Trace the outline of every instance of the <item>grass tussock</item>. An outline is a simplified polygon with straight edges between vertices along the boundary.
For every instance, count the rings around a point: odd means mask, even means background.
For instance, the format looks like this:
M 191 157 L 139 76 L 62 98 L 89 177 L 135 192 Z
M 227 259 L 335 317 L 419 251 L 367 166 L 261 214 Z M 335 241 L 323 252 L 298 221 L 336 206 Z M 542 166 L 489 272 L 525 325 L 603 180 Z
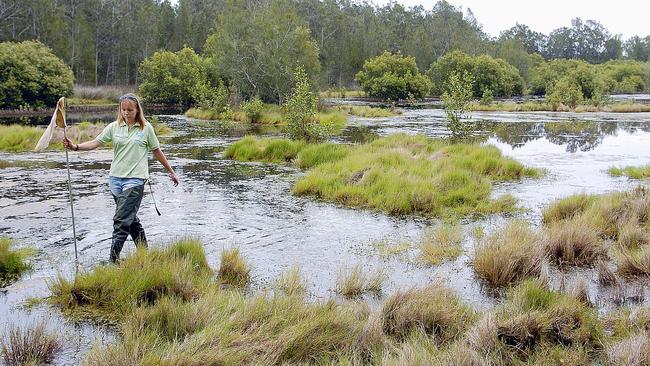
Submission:
M 404 340 L 414 332 L 423 332 L 439 343 L 449 342 L 460 337 L 467 328 L 471 325 L 475 318 L 475 313 L 467 305 L 463 304 L 451 290 L 438 284 L 432 284 L 423 288 L 415 288 L 404 292 L 398 291 L 385 301 L 381 311 L 383 330 L 386 335 L 398 339 Z
M 560 266 L 568 265 L 579 266 L 591 266 L 600 258 L 605 255 L 607 250 L 597 232 L 590 223 L 580 216 L 558 222 L 550 226 L 547 231 L 547 237 L 544 243 L 544 248 L 549 259 Z
M 36 145 L 36 144 L 45 130 L 35 127 L 16 125 L 0 125 L 0 151 L 9 152 L 19 152 L 32 151 Z
M 11 248 L 11 240 L 7 237 L 0 237 L 0 287 L 3 287 L 10 282 L 20 277 L 20 275 L 31 268 L 31 267 L 25 260 L 28 255 L 29 250 L 15 250 Z
M 563 220 L 572 218 L 572 217 L 585 211 L 587 207 L 591 206 L 596 201 L 596 196 L 583 193 L 581 193 L 557 200 L 550 205 L 544 208 L 542 211 L 543 222 L 547 224 Z
M 193 239 L 184 239 L 166 248 L 147 250 L 139 250 L 122 261 L 119 266 L 111 265 L 98 266 L 92 272 L 79 274 L 71 281 L 59 276 L 50 286 L 52 293 L 51 302 L 60 307 L 67 314 L 77 318 L 87 318 L 103 321 L 117 321 L 137 307 L 155 304 L 159 299 L 165 296 L 177 297 L 185 301 L 198 298 L 210 281 L 212 271 L 208 266 L 200 242 Z
M 460 216 L 480 212 L 481 208 L 489 207 L 492 181 L 506 181 L 539 175 L 539 171 L 527 168 L 514 160 L 503 157 L 496 147 L 464 144 L 452 144 L 443 140 L 434 140 L 421 136 L 398 134 L 376 140 L 371 143 L 351 148 L 350 154 L 341 159 L 318 165 L 294 186 L 293 192 L 297 195 L 309 195 L 349 206 L 375 209 L 394 214 L 418 213 L 434 216 Z M 501 209 L 513 210 L 511 206 Z
M 650 177 L 650 165 L 646 165 L 642 166 L 636 166 L 614 167 L 610 167 L 607 171 L 609 175 L 616 177 L 625 176 L 631 179 L 645 179 Z
M 457 225 L 451 225 L 447 226 L 441 226 L 433 230 L 429 230 L 425 232 L 419 243 L 420 255 L 421 260 L 426 263 L 432 265 L 436 265 L 441 263 L 446 260 L 452 260 L 458 257 L 462 252 L 462 244 L 464 237 L 461 227 Z
M 604 336 L 603 329 L 598 320 L 596 311 L 572 297 L 548 290 L 537 281 L 529 280 L 509 290 L 505 303 L 486 316 L 467 332 L 467 344 L 494 365 L 521 365 L 525 364 L 544 365 L 556 365 L 560 364 L 583 365 L 592 364 L 595 355 L 601 347 Z
M 539 277 L 544 259 L 544 254 L 540 244 L 540 234 L 531 229 L 529 225 L 521 221 L 513 221 L 503 228 L 484 238 L 476 245 L 474 252 L 474 258 L 472 264 L 477 277 L 491 287 L 500 287 L 512 285 L 527 278 Z
M 371 271 L 365 272 L 359 264 L 349 269 L 342 269 L 338 272 L 336 282 L 336 291 L 347 298 L 353 298 L 366 293 L 372 293 L 379 294 L 382 289 L 383 283 L 385 280 L 385 273 L 381 270 Z
M 607 365 L 612 366 L 643 366 L 650 365 L 650 333 L 644 332 L 616 342 L 607 347 L 606 351 L 607 359 Z
M 250 268 L 246 263 L 237 248 L 233 248 L 231 249 L 223 250 L 221 254 L 221 259 L 218 273 L 218 277 L 220 281 L 226 284 L 237 287 L 243 287 L 247 286 L 250 280 Z
M 568 197 L 553 203 L 543 211 L 549 239 L 545 245 L 550 258 L 558 264 L 563 265 L 593 266 L 601 259 L 605 260 L 613 259 L 617 266 L 617 273 L 626 276 L 643 276 L 650 275 L 650 196 L 650 190 L 642 186 L 627 191 L 610 193 L 599 195 L 589 195 L 581 194 Z M 610 283 L 609 275 L 600 270 L 604 283 Z
M 275 281 L 275 289 L 283 293 L 288 296 L 297 296 L 301 297 L 305 295 L 307 291 L 307 285 L 303 278 L 299 268 L 293 267 L 287 271 L 281 274 L 279 278 Z
M 300 169 L 308 169 L 318 165 L 333 161 L 339 160 L 348 155 L 351 147 L 344 145 L 331 143 L 309 144 L 299 140 L 282 139 L 272 138 L 260 138 L 253 136 L 247 136 L 227 147 L 224 157 L 242 161 L 257 161 L 279 163 L 294 162 Z
M 356 116 L 368 118 L 386 117 L 390 117 L 395 116 L 402 114 L 400 110 L 392 108 L 383 108 L 367 106 L 357 106 L 347 105 L 343 106 L 337 107 L 337 109 L 345 113 Z
M 34 325 L 26 328 L 14 325 L 9 326 L 7 334 L 0 341 L 0 346 L 2 350 L 2 354 L 3 364 L 7 366 L 18 366 L 47 364 L 51 363 L 59 352 L 62 351 L 63 347 L 58 335 L 49 331 L 44 321 L 42 321 Z

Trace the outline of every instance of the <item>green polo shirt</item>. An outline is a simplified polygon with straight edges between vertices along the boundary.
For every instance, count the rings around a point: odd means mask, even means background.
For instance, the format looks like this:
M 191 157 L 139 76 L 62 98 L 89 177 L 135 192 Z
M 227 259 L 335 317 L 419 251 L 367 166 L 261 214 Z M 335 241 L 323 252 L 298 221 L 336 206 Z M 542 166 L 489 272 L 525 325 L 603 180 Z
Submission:
M 114 121 L 104 128 L 104 129 L 95 139 L 103 145 L 111 141 L 114 152 L 114 157 L 111 165 L 110 176 L 122 178 L 137 178 L 148 179 L 149 175 L 148 168 L 148 153 L 160 147 L 160 144 L 156 136 L 153 128 L 151 124 L 145 122 L 145 127 L 141 130 L 139 124 L 134 124 L 130 129 L 125 121 L 120 124 L 116 121 Z

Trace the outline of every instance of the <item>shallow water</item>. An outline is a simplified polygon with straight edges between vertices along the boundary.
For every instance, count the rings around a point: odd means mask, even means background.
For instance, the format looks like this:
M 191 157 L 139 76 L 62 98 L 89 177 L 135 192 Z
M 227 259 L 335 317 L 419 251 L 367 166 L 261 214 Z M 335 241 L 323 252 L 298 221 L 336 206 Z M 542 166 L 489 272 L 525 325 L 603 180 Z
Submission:
M 304 173 L 290 166 L 236 162 L 222 158 L 224 148 L 245 134 L 280 135 L 278 130 L 254 131 L 238 125 L 190 120 L 183 116 L 158 116 L 174 128 L 178 135 L 164 141 L 163 149 L 180 176 L 181 186 L 173 188 L 159 163 L 151 163 L 155 200 L 163 216 L 157 217 L 148 188 L 139 213 L 151 244 L 162 245 L 182 236 L 194 236 L 202 239 L 210 265 L 217 267 L 222 249 L 237 246 L 251 265 L 255 288 L 268 287 L 278 275 L 294 265 L 299 267 L 308 283 L 312 300 L 335 297 L 334 291 L 338 270 L 358 264 L 370 269 L 383 269 L 387 277 L 384 294 L 437 281 L 450 285 L 462 299 L 478 309 L 490 307 L 497 301 L 482 291 L 467 263 L 474 244 L 470 232 L 476 225 L 492 231 L 508 219 L 498 215 L 476 222 L 464 221 L 466 235 L 465 254 L 455 261 L 433 267 L 419 266 L 415 260 L 417 250 L 411 249 L 399 256 L 383 257 L 380 242 L 395 243 L 402 240 L 416 240 L 426 226 L 436 224 L 435 220 L 415 217 L 396 217 L 365 210 L 351 209 L 290 194 L 292 185 Z M 541 208 L 554 199 L 578 192 L 599 193 L 636 186 L 640 182 L 609 177 L 604 170 L 613 165 L 640 165 L 650 163 L 650 113 L 618 114 L 594 113 L 484 113 L 471 114 L 473 121 L 478 123 L 484 140 L 527 165 L 547 169 L 546 177 L 496 185 L 494 194 L 513 193 L 525 211 L 515 215 L 539 225 Z M 30 246 L 41 250 L 34 260 L 34 271 L 0 294 L 0 330 L 10 321 L 21 323 L 47 315 L 53 325 L 66 331 L 72 345 L 56 363 L 77 363 L 92 342 L 111 341 L 111 332 L 88 326 L 68 324 L 57 313 L 42 305 L 30 310 L 21 305 L 28 297 L 43 297 L 49 294 L 45 281 L 59 274 L 72 277 L 74 270 L 74 250 L 63 152 L 0 154 L 0 160 L 9 166 L 0 170 L 0 230 L 21 246 Z M 80 263 L 83 269 L 89 269 L 108 256 L 114 206 L 106 185 L 111 151 L 70 153 Z M 351 117 L 349 127 L 333 140 L 340 142 L 360 142 L 392 133 L 422 133 L 432 137 L 448 136 L 443 111 L 432 109 L 412 109 L 396 117 L 371 119 Z M 611 302 L 606 291 L 599 291 L 591 271 L 572 271 L 567 277 L 583 276 L 590 280 L 591 296 L 605 309 Z M 133 251 L 133 243 L 127 242 L 125 252 Z

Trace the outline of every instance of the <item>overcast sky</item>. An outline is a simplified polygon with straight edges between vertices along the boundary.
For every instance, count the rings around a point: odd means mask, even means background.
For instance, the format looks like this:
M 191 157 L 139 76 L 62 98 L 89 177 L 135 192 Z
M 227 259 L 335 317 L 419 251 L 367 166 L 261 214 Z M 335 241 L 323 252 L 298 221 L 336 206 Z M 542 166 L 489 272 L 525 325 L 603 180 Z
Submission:
M 497 36 L 500 31 L 508 29 L 518 23 L 528 25 L 531 29 L 548 35 L 552 30 L 564 26 L 570 26 L 570 20 L 578 16 L 584 20 L 596 20 L 605 26 L 611 34 L 622 34 L 624 40 L 634 35 L 645 36 L 650 35 L 650 0 L 611 0 L 607 1 L 597 0 L 491 0 L 447 0 L 457 7 L 461 7 L 465 10 L 471 9 L 477 20 L 490 35 Z M 408 7 L 422 5 L 429 11 L 437 0 L 399 0 L 398 3 Z M 385 4 L 389 1 L 375 0 L 375 4 Z

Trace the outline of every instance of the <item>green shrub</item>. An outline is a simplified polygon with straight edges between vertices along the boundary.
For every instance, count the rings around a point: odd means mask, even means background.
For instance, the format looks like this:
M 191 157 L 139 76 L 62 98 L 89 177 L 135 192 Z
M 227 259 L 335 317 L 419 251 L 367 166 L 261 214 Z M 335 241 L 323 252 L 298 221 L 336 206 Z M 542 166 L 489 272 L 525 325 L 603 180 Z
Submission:
M 49 48 L 37 41 L 25 41 L 20 43 L 10 42 L 0 42 L 0 49 L 0 104 L 0 108 L 42 108 L 48 106 L 54 106 L 59 98 L 71 96 L 73 92 L 74 75 L 72 71 L 62 60 L 55 56 Z
M 465 116 L 472 94 L 472 89 L 473 77 L 469 74 L 464 74 L 460 75 L 454 72 L 448 79 L 447 91 L 443 93 L 442 98 L 444 109 L 449 123 L 448 127 L 454 137 L 460 137 L 467 136 L 472 130 L 473 124 L 468 121 Z
M 432 88 L 431 93 L 434 95 L 442 95 L 449 90 L 450 79 L 454 74 L 461 75 L 466 74 L 473 75 L 472 90 L 471 96 L 477 98 L 482 98 L 485 91 L 489 89 L 493 96 L 500 97 L 507 97 L 523 94 L 524 88 L 524 82 L 518 70 L 504 60 L 492 58 L 490 55 L 471 56 L 459 51 L 453 51 L 446 54 L 431 65 L 427 73 L 432 82 Z
M 140 94 L 147 102 L 177 105 L 185 107 L 200 104 L 204 107 L 223 109 L 225 103 L 228 99 L 223 95 L 224 90 L 220 80 L 212 76 L 204 59 L 198 55 L 190 48 L 186 47 L 177 52 L 159 51 L 143 61 L 139 69 L 142 81 L 139 87 Z
M 359 83 L 361 87 L 368 96 L 380 98 L 393 101 L 411 99 L 420 99 L 428 94 L 430 87 L 430 82 L 426 76 L 420 74 L 414 57 L 405 57 L 400 54 L 393 54 L 387 51 L 380 55 L 375 57 L 364 62 L 363 70 L 358 73 L 355 78 Z
M 264 104 L 260 98 L 256 96 L 256 97 L 247 102 L 242 104 L 242 109 L 251 123 L 258 123 L 261 116 L 264 108 Z
M 0 237 L 0 287 L 4 286 L 7 283 L 19 277 L 24 272 L 30 269 L 30 266 L 25 261 L 26 252 L 22 251 L 11 250 L 11 242 L 9 238 L 5 237 Z
M 327 137 L 327 131 L 315 120 L 314 116 L 317 110 L 317 96 L 312 90 L 307 76 L 303 69 L 297 67 L 295 77 L 296 83 L 291 94 L 283 105 L 283 109 L 285 113 L 285 118 L 287 122 L 287 128 L 290 138 L 311 141 L 316 141 Z
M 554 84 L 548 87 L 546 97 L 547 102 L 550 103 L 554 110 L 557 110 L 560 105 L 564 105 L 574 109 L 577 105 L 583 101 L 584 97 L 581 89 L 579 85 L 567 77 L 563 77 Z

